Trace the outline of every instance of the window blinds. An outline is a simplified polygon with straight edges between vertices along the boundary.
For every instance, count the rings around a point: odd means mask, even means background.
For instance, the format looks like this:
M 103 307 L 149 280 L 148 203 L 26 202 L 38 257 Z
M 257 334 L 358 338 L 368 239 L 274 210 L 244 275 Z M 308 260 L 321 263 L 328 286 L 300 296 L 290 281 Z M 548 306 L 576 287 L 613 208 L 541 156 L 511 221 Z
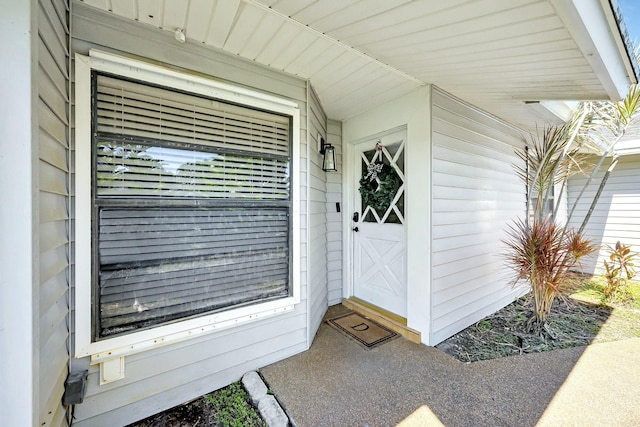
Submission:
M 161 140 L 177 143 L 195 143 L 203 146 L 285 156 L 289 156 L 289 117 L 267 112 L 260 111 L 219 101 L 134 82 L 98 75 L 97 80 L 97 133 L 118 134 L 154 140 Z
M 271 158 L 253 157 L 221 153 L 211 153 L 190 149 L 179 149 L 159 146 L 101 141 L 97 147 L 97 192 L 99 196 L 194 198 L 230 198 L 268 200 L 289 200 L 289 161 L 285 158 Z
M 187 209 L 103 209 L 100 213 L 100 300 L 101 336 L 106 336 L 217 309 L 270 298 L 287 296 L 288 272 L 288 211 L 280 209 L 239 210 L 235 209 L 212 209 L 192 211 Z
M 97 225 L 94 236 L 94 247 L 97 252 L 96 340 L 217 310 L 221 310 L 289 295 L 290 173 L 290 118 L 284 116 L 103 75 L 95 75 L 94 190 Z

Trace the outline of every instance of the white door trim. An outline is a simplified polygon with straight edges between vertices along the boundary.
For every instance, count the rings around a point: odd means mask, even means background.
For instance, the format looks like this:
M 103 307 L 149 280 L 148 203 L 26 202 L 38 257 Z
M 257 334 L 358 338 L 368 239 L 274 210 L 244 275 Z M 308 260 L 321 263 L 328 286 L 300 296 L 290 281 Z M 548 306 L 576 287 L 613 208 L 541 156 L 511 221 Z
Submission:
M 354 249 L 353 223 L 352 216 L 356 209 L 354 201 L 356 189 L 355 180 L 359 180 L 352 165 L 354 164 L 356 153 L 355 147 L 359 144 L 367 141 L 381 138 L 387 135 L 402 131 L 407 132 L 407 125 L 402 125 L 352 141 L 343 141 L 344 155 L 343 165 L 350 165 L 343 172 L 343 199 L 346 210 L 343 219 L 343 257 L 344 261 L 343 278 L 343 298 L 348 298 L 354 295 L 353 259 Z M 405 150 L 408 143 L 409 142 L 405 141 Z

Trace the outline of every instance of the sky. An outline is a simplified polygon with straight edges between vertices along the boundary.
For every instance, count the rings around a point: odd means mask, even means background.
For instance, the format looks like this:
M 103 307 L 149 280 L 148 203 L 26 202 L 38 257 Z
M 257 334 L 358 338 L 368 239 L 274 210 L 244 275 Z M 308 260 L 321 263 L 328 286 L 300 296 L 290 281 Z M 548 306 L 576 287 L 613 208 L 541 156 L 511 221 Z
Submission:
M 635 45 L 640 45 L 640 0 L 618 0 L 622 13 L 624 21 L 631 38 Z

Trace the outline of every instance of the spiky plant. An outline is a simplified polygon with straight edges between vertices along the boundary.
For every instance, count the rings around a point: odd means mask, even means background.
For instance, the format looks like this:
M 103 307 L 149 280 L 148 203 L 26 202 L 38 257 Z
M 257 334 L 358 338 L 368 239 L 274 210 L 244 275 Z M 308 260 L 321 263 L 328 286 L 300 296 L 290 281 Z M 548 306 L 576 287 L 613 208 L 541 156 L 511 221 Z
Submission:
M 545 207 L 555 185 L 565 182 L 569 177 L 577 173 L 581 173 L 586 165 L 587 156 L 581 151 L 582 139 L 576 138 L 578 134 L 577 130 L 587 114 L 584 114 L 563 125 L 548 125 L 539 134 L 531 134 L 524 148 L 515 150 L 515 154 L 521 159 L 521 163 L 514 165 L 515 172 L 527 187 L 527 201 L 533 201 L 533 206 L 528 207 L 533 216 L 541 220 L 546 213 Z
M 551 190 L 555 185 L 565 182 L 572 175 L 583 170 L 586 158 L 580 151 L 581 141 L 578 137 L 578 129 L 588 114 L 584 113 L 575 117 L 573 121 L 561 126 L 549 125 L 539 134 L 531 135 L 527 145 L 528 149 L 516 150 L 516 154 L 522 161 L 519 166 L 514 165 L 516 172 L 527 188 L 527 201 L 534 200 L 534 205 L 527 209 L 531 216 L 527 215 L 525 220 L 517 220 L 507 231 L 507 239 L 503 241 L 507 245 L 506 262 L 516 273 L 512 285 L 526 282 L 531 290 L 533 305 L 533 315 L 528 323 L 529 329 L 539 332 L 545 326 L 554 301 L 558 297 L 563 298 L 571 286 L 570 273 L 582 257 L 596 251 L 592 244 L 580 234 L 555 223 L 553 205 L 549 212 L 547 202 L 550 198 Z
M 608 246 L 609 261 L 604 260 L 605 272 L 605 277 L 607 284 L 604 289 L 604 295 L 606 300 L 614 300 L 616 294 L 628 280 L 633 279 L 636 273 L 635 264 L 636 253 L 632 252 L 630 247 L 624 244 L 620 241 L 617 241 L 615 247 Z
M 535 217 L 530 225 L 520 220 L 508 228 L 507 237 L 504 241 L 508 249 L 505 255 L 507 265 L 515 271 L 515 276 L 512 283 L 514 286 L 524 281 L 530 286 L 534 304 L 534 314 L 528 323 L 530 329 L 540 332 L 546 323 L 554 300 L 558 297 L 562 298 L 572 287 L 569 277 L 571 270 L 580 263 L 581 258 L 593 253 L 597 250 L 587 238 L 572 230 L 567 231 L 549 219 Z

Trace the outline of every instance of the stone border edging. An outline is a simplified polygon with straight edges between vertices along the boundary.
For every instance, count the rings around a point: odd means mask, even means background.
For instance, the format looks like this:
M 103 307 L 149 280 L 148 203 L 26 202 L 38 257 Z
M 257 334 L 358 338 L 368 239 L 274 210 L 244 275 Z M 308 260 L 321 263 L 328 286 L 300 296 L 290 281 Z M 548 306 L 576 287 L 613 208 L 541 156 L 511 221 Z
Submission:
M 260 414 L 269 427 L 286 427 L 290 426 L 288 417 L 274 396 L 268 393 L 268 389 L 260 375 L 255 371 L 251 371 L 244 374 L 241 380 L 245 389 L 249 394 L 253 404 L 257 407 Z

